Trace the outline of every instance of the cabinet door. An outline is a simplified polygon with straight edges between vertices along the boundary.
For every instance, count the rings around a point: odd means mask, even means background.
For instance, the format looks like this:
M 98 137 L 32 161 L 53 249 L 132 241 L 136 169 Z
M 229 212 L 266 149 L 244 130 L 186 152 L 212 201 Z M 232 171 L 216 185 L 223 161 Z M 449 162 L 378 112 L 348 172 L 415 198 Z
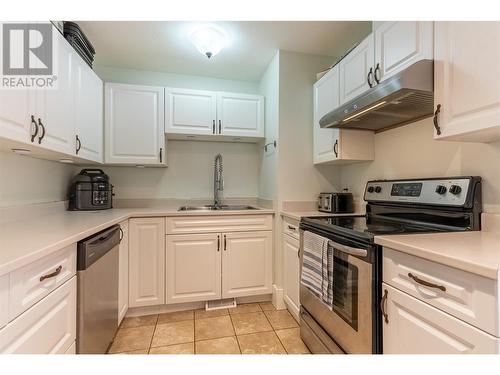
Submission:
M 435 84 L 435 106 L 440 105 L 440 112 L 437 118 L 442 135 L 435 134 L 435 138 L 439 138 L 464 141 L 489 142 L 500 140 L 500 47 L 500 22 L 435 22 L 435 60 L 434 64 Z
M 105 83 L 105 162 L 116 164 L 165 165 L 166 161 L 164 129 L 164 87 L 143 86 Z
M 387 314 L 388 322 L 383 321 L 383 354 L 493 354 L 498 352 L 500 340 L 421 301 L 383 283 L 382 293 L 387 293 L 387 299 L 383 305 Z
M 216 133 L 216 93 L 209 91 L 194 90 L 166 88 L 166 101 L 165 105 L 166 119 L 165 131 L 167 134 L 208 135 Z
M 37 129 L 37 125 L 31 121 L 31 115 L 35 116 L 34 109 L 30 102 L 31 97 L 34 93 L 29 91 L 28 89 L 0 89 L 0 137 L 22 142 L 27 143 L 31 141 L 30 135 L 35 133 Z
M 0 276 L 0 307 L 1 305 L 0 312 L 0 329 L 8 322 L 9 318 L 9 290 L 10 286 L 9 277 L 9 273 L 4 275 Z
M 75 131 L 75 93 L 74 84 L 74 52 L 72 48 L 60 33 L 53 29 L 53 40 L 55 51 L 55 73 L 57 77 L 56 86 L 54 89 L 46 88 L 36 92 L 36 119 L 40 123 L 36 143 L 42 147 L 50 150 L 74 155 Z
M 129 220 L 129 307 L 137 307 L 164 304 L 165 300 L 165 222 L 164 218 L 133 218 Z
M 375 68 L 378 80 L 382 81 L 401 71 L 416 62 L 423 59 L 433 59 L 433 22 L 413 21 L 393 21 L 389 22 L 385 22 L 375 30 Z
M 217 128 L 218 134 L 239 137 L 264 137 L 264 100 L 262 96 L 221 92 L 217 93 Z
M 218 299 L 221 297 L 221 234 L 194 234 L 190 235 L 171 235 L 167 236 L 167 258 L 166 262 L 167 288 L 167 303 L 174 303 L 204 301 Z
M 374 59 L 374 38 L 373 34 L 371 34 L 365 39 L 345 57 L 339 63 L 340 85 L 340 104 L 343 104 L 363 93 L 370 88 L 368 77 L 368 75 L 371 69 L 373 73 Z M 374 84 L 373 74 L 369 80 Z
M 296 239 L 288 235 L 283 235 L 283 245 L 284 267 L 284 299 L 287 306 L 294 316 L 297 318 L 299 317 L 300 304 L 299 299 L 300 264 L 299 259 L 299 240 Z
M 0 353 L 37 354 L 64 354 L 76 340 L 76 300 L 77 296 L 76 277 L 73 277 L 21 315 L 0 330 Z
M 314 99 L 313 126 L 313 151 L 314 149 L 313 160 L 315 164 L 332 161 L 338 159 L 339 137 L 339 129 L 320 128 L 319 121 L 323 116 L 340 105 L 339 96 L 339 66 L 337 65 L 314 84 L 314 90 L 313 95 Z
M 118 323 L 119 325 L 125 316 L 128 309 L 129 287 L 128 289 L 129 281 L 129 229 L 128 220 L 121 222 L 120 227 L 122 231 L 122 238 L 120 242 L 119 249 L 119 281 L 118 306 L 119 304 L 118 313 Z
M 75 88 L 76 92 L 75 109 L 76 118 L 75 121 L 75 131 L 78 141 L 74 148 L 79 147 L 79 151 L 76 153 L 78 157 L 88 160 L 103 163 L 103 84 L 101 80 L 84 61 L 74 53 L 75 69 Z
M 228 298 L 255 295 L 267 294 L 272 292 L 272 231 L 266 231 L 264 232 L 251 232 L 223 233 L 222 278 L 222 298 Z

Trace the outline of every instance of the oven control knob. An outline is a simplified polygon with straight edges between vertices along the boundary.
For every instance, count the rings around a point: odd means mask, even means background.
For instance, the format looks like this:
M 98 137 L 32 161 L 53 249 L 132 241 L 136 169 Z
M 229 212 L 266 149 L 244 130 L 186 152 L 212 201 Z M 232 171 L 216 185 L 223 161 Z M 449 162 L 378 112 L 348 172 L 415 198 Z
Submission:
M 380 193 L 382 190 L 381 186 L 376 186 L 375 188 L 375 192 L 378 193 Z
M 447 188 L 443 185 L 437 185 L 436 190 L 435 188 L 435 192 L 441 195 L 445 194 L 447 190 Z
M 367 189 L 368 193 L 373 193 L 375 189 L 374 188 L 373 186 L 369 186 Z
M 454 195 L 458 195 L 462 190 L 460 186 L 456 185 L 452 185 L 451 187 L 450 185 L 449 192 Z

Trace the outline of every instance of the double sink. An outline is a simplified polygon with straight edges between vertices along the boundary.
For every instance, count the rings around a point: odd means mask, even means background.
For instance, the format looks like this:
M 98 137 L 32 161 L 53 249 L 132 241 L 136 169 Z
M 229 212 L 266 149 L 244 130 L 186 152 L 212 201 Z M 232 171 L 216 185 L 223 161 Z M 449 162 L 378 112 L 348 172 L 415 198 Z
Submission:
M 178 211 L 230 211 L 251 210 L 258 210 L 258 208 L 252 206 L 244 205 L 206 205 L 202 206 L 183 206 L 178 209 Z

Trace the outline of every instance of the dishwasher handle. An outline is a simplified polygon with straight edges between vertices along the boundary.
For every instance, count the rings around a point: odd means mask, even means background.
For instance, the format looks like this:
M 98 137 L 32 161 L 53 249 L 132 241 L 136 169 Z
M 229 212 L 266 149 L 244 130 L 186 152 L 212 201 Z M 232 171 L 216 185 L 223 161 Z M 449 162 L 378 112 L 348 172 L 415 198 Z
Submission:
M 115 225 L 105 230 L 100 232 L 88 238 L 79 242 L 77 248 L 77 270 L 80 271 L 85 270 L 120 243 L 120 229 L 119 225 Z

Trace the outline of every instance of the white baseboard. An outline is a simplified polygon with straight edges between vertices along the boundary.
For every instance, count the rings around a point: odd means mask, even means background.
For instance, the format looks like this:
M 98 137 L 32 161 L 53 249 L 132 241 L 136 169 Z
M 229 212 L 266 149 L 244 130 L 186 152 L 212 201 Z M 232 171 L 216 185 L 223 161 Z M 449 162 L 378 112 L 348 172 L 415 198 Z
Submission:
M 287 308 L 284 302 L 284 289 L 282 288 L 278 288 L 274 283 L 273 287 L 272 302 L 276 309 L 280 310 L 285 309 Z

